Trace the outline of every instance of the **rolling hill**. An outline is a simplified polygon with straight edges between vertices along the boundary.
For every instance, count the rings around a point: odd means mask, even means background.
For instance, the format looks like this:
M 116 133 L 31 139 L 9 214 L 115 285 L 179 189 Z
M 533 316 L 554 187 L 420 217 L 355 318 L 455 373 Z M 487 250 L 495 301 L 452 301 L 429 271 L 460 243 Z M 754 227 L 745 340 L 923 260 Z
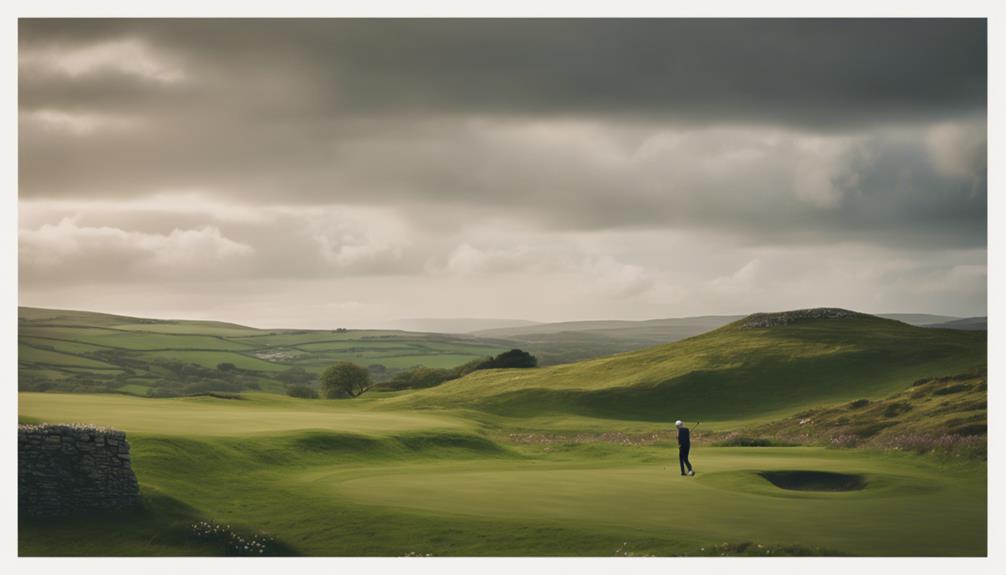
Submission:
M 312 400 L 245 392 L 237 399 L 211 395 L 155 399 L 112 394 L 19 393 L 19 423 L 86 423 L 112 426 L 128 433 L 145 508 L 130 515 L 19 521 L 19 555 L 224 555 L 236 552 L 219 541 L 192 538 L 192 526 L 200 522 L 223 525 L 246 537 L 269 534 L 270 554 L 369 556 L 640 555 L 986 555 L 987 479 L 983 451 L 986 421 L 985 332 L 927 329 L 846 310 L 820 309 L 750 316 L 699 336 L 642 350 L 562 366 L 483 371 L 425 390 L 367 394 L 354 400 Z M 278 347 L 307 347 L 302 333 L 273 332 L 214 336 L 192 333 L 193 326 L 167 322 L 139 332 L 133 346 L 171 333 L 245 348 L 220 350 L 250 358 L 246 341 L 258 336 Z M 697 477 L 679 477 L 668 422 L 676 418 L 704 421 L 695 436 Z M 978 458 L 914 457 L 907 450 L 937 454 L 928 443 L 922 451 L 894 435 L 950 432 Z M 831 492 L 784 488 L 768 477 L 789 477 L 796 472 L 853 478 L 861 488 Z M 75 349 L 58 353 L 90 361 L 86 345 L 101 346 L 131 324 L 113 316 L 85 327 Z M 712 446 L 733 433 L 798 442 L 803 446 Z M 520 439 L 543 432 L 563 436 L 552 444 Z M 894 447 L 898 450 L 823 449 L 837 436 L 840 447 Z M 207 329 L 230 331 L 249 328 L 216 323 Z M 152 351 L 121 347 L 127 355 Z M 570 442 L 569 434 L 595 436 Z M 625 440 L 635 434 L 649 441 Z
M 877 398 L 903 389 L 919 378 L 954 374 L 986 365 L 985 333 L 920 328 L 884 318 L 836 309 L 818 309 L 770 314 L 756 314 L 701 335 L 661 346 L 570 364 L 527 370 L 488 370 L 391 400 L 407 407 L 471 407 L 508 416 L 521 415 L 575 414 L 594 417 L 672 421 L 676 419 L 734 420 L 782 414 L 808 405 L 865 398 Z
M 742 319 L 744 315 L 709 315 L 702 316 L 634 321 L 610 320 L 559 322 L 531 325 L 505 327 L 471 332 L 474 336 L 507 339 L 538 356 L 543 366 L 567 363 L 679 341 L 716 329 Z M 918 326 L 957 329 L 984 329 L 984 318 L 961 319 L 951 316 L 915 313 L 885 313 L 876 316 Z
M 451 367 L 506 350 L 505 344 L 470 337 L 382 330 L 265 330 L 221 322 L 147 319 L 89 312 L 19 307 L 19 388 L 23 390 L 93 392 L 112 391 L 137 395 L 180 395 L 204 392 L 258 390 L 283 392 L 287 383 L 314 381 L 322 369 L 343 359 L 369 367 L 377 378 L 412 366 Z
M 925 325 L 925 327 L 933 328 L 946 329 L 971 330 L 987 330 L 987 317 L 983 316 L 965 318 Z

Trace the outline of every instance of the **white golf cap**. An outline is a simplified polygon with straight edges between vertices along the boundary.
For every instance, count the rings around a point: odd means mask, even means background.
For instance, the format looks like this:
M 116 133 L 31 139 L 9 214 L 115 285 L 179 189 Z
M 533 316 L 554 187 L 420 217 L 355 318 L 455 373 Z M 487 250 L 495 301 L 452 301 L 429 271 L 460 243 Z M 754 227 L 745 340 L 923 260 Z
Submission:
M 683 421 L 679 420 L 678 419 L 675 423 L 676 426 L 679 427 L 683 426 Z

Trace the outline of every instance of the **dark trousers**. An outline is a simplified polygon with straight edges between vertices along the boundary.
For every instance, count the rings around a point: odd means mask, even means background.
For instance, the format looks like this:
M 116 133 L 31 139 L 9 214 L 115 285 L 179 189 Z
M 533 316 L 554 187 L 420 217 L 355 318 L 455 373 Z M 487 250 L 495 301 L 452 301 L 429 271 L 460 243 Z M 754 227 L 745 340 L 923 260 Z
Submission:
M 688 457 L 690 449 L 690 445 L 686 445 L 682 446 L 679 446 L 679 461 L 681 472 L 684 475 L 686 466 L 689 472 L 693 469 Z

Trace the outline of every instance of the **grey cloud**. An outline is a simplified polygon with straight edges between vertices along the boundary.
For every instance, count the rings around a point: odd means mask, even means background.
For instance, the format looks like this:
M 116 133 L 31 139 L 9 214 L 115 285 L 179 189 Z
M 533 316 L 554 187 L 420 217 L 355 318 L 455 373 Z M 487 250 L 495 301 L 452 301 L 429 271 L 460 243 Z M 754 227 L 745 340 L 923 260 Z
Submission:
M 44 20 L 20 22 L 19 115 L 19 192 L 22 200 L 21 279 L 27 304 L 68 305 L 79 282 L 105 282 L 86 296 L 96 303 L 140 300 L 131 287 L 194 284 L 192 301 L 225 303 L 235 285 L 249 294 L 235 305 L 245 314 L 265 300 L 298 321 L 319 313 L 506 316 L 562 319 L 610 314 L 644 317 L 682 313 L 744 313 L 749 307 L 839 305 L 883 312 L 902 301 L 930 310 L 983 309 L 987 205 L 985 20 L 550 20 L 546 21 Z M 423 314 L 402 308 L 392 276 L 408 281 Z M 567 298 L 539 297 L 543 282 Z
M 822 242 L 848 232 L 888 241 L 902 236 L 939 242 L 985 243 L 986 190 L 984 145 L 976 147 L 965 164 L 975 166 L 971 174 L 945 173 L 925 141 L 926 125 L 906 137 L 890 131 L 844 135 L 796 133 L 772 129 L 631 128 L 604 124 L 440 121 L 393 125 L 368 123 L 366 132 L 352 126 L 329 133 L 262 127 L 250 134 L 240 127 L 192 126 L 192 133 L 176 125 L 142 138 L 124 130 L 73 138 L 55 131 L 36 130 L 22 134 L 22 194 L 29 197 L 127 197 L 155 192 L 206 189 L 233 202 L 380 206 L 408 213 L 413 221 L 438 212 L 455 213 L 459 219 L 505 216 L 559 229 L 593 229 L 619 227 L 718 228 L 768 238 L 813 234 Z M 984 127 L 964 122 L 963 127 L 984 143 Z
M 985 107 L 986 21 L 978 19 L 818 20 L 673 20 L 432 20 L 125 20 L 113 21 L 21 20 L 22 51 L 45 46 L 79 46 L 116 38 L 140 37 L 177 56 L 207 84 L 235 96 L 262 83 L 262 70 L 269 70 L 268 85 L 293 81 L 283 95 L 289 99 L 300 89 L 312 93 L 285 110 L 286 114 L 399 113 L 595 115 L 606 114 L 722 122 L 748 121 L 820 126 L 909 119 Z M 23 97 L 44 106 L 59 97 L 74 97 L 87 86 L 70 83 L 55 90 L 32 84 L 29 71 L 22 70 Z
M 459 218 L 499 214 L 562 229 L 629 227 L 714 227 L 780 239 L 817 234 L 821 242 L 849 232 L 886 241 L 983 242 L 986 192 L 984 153 L 985 28 L 983 20 L 485 20 L 481 21 L 219 20 L 22 20 L 21 29 L 19 193 L 33 198 L 110 198 L 198 190 L 245 203 L 386 206 L 418 215 L 448 212 Z M 963 158 L 927 150 L 925 130 L 948 121 L 978 136 Z M 97 54 L 86 70 L 71 76 L 43 63 L 47 54 L 75 54 L 82 69 L 80 51 Z M 71 126 L 76 113 L 89 130 L 75 135 L 45 123 L 44 113 L 57 112 Z M 108 45 L 127 46 L 140 65 L 118 66 Z M 143 70 L 177 70 L 179 79 L 165 82 Z M 914 128 L 914 140 L 904 142 L 889 134 Z M 957 149 L 954 138 L 934 139 L 939 149 Z

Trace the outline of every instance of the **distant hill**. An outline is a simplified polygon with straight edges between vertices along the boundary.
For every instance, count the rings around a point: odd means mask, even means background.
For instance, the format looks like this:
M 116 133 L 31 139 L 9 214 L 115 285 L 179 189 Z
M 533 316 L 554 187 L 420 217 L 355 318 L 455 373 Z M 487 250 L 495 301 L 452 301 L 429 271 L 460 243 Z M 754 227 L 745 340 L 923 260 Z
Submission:
M 90 312 L 19 307 L 18 335 L 18 388 L 24 391 L 110 392 L 160 396 L 225 391 L 263 390 L 283 393 L 289 383 L 315 383 L 321 370 L 337 361 L 351 361 L 369 368 L 376 380 L 416 366 L 448 368 L 505 351 L 512 346 L 511 342 L 502 343 L 464 336 L 385 330 L 329 330 L 259 329 L 223 322 L 149 319 Z
M 958 373 L 986 365 L 985 333 L 926 329 L 871 315 L 850 312 L 822 315 L 818 309 L 778 314 L 756 314 L 690 339 L 622 354 L 540 369 L 483 371 L 393 400 L 407 406 L 476 408 L 507 415 L 540 415 L 570 413 L 592 416 L 671 421 L 677 418 L 718 420 L 765 416 L 819 403 L 878 398 L 900 390 L 920 378 Z
M 933 314 L 911 313 L 885 313 L 883 314 L 875 314 L 879 317 L 899 321 L 917 326 L 925 326 L 932 324 L 942 323 L 962 319 L 956 316 L 937 315 Z
M 925 325 L 924 327 L 935 328 L 965 330 L 987 330 L 987 317 L 983 316 L 978 317 L 964 318 L 945 322 Z
M 407 331 L 466 334 L 488 330 L 501 329 L 524 328 L 540 324 L 538 322 L 516 319 L 470 318 L 415 318 L 395 320 L 389 323 L 390 327 Z
M 742 319 L 743 315 L 708 315 L 704 316 L 633 321 L 617 320 L 576 321 L 547 323 L 475 331 L 470 334 L 481 337 L 504 339 L 516 342 L 526 349 L 539 356 L 543 365 L 566 363 L 678 341 L 713 330 Z M 960 319 L 949 316 L 926 314 L 892 313 L 876 316 L 918 326 Z M 956 329 L 975 329 L 952 323 L 938 326 Z
M 503 338 L 552 334 L 567 332 L 589 332 L 622 338 L 639 339 L 663 339 L 670 337 L 678 339 L 715 329 L 744 317 L 739 315 L 703 316 L 632 321 L 614 320 L 604 320 L 560 322 L 492 329 L 473 332 L 472 335 Z

